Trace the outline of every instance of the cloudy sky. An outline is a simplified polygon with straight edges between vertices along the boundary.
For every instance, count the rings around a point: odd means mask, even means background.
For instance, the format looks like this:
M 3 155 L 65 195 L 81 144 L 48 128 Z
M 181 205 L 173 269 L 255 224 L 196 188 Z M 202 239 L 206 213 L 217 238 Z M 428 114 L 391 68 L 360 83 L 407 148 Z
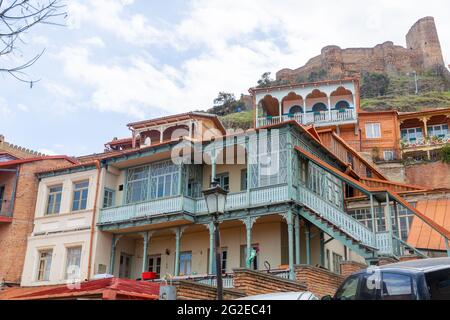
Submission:
M 27 72 L 35 79 L 42 79 L 32 89 L 4 74 L 0 74 L 0 131 L 10 142 L 50 154 L 80 155 L 102 151 L 104 143 L 115 137 L 130 136 L 126 124 L 132 121 L 164 115 L 209 108 L 219 91 L 233 92 L 238 96 L 254 86 L 261 73 L 268 71 L 275 72 L 283 67 L 297 68 L 319 53 L 322 46 L 334 44 L 343 47 L 370 47 L 390 39 L 400 45 L 405 45 L 405 35 L 412 24 L 419 18 L 430 15 L 435 17 L 447 65 L 450 64 L 450 2 L 446 0 L 373 1 L 347 0 L 342 1 L 264 0 L 190 0 L 69 0 L 67 9 L 69 16 L 66 27 L 39 26 L 28 33 L 19 53 L 8 61 L 28 58 L 46 48 L 45 55 Z

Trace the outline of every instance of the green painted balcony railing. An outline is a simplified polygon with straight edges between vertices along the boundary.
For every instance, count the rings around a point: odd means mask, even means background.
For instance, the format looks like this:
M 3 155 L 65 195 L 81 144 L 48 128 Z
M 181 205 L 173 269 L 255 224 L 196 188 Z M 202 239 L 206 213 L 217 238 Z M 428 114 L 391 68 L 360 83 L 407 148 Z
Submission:
M 101 210 L 99 224 L 115 223 L 130 220 L 138 218 L 155 216 L 180 212 L 186 212 L 192 214 L 201 214 L 207 212 L 206 201 L 202 198 L 194 199 L 184 196 L 171 197 L 152 200 L 145 202 L 103 209 Z M 279 185 L 253 189 L 249 192 L 244 192 L 229 194 L 227 198 L 227 202 L 226 209 L 229 211 L 252 206 L 283 202 L 288 200 L 288 189 L 287 185 Z

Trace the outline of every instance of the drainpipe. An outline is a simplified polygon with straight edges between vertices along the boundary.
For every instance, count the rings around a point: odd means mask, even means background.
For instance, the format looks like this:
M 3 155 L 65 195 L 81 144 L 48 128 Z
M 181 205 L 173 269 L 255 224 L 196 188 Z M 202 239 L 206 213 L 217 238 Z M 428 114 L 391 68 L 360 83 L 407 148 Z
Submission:
M 90 235 L 89 260 L 88 258 L 88 271 L 87 276 L 89 280 L 90 278 L 91 271 L 92 265 L 92 255 L 94 238 L 95 228 L 96 215 L 98 199 L 100 183 L 101 169 L 100 161 L 99 160 L 95 160 L 95 164 L 97 168 L 97 175 L 96 188 L 94 204 L 92 217 Z

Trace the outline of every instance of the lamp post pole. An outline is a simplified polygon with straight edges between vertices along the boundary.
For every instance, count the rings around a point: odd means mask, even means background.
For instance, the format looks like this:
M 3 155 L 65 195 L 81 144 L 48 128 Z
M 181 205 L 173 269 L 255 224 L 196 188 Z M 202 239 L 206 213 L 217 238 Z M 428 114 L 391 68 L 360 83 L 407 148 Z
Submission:
M 219 224 L 218 215 L 217 213 L 214 217 L 214 227 L 215 245 L 216 267 L 217 290 L 217 300 L 221 301 L 222 299 L 223 301 L 223 284 L 222 273 L 221 258 L 220 237 Z
M 228 192 L 222 188 L 220 186 L 216 181 L 213 181 L 210 189 L 203 191 L 207 206 L 208 210 L 208 213 L 212 216 L 214 228 L 214 248 L 216 263 L 216 270 L 217 292 L 217 300 L 223 300 L 223 284 L 222 273 L 221 252 L 219 222 L 219 216 L 224 214 L 225 210 L 226 199 Z

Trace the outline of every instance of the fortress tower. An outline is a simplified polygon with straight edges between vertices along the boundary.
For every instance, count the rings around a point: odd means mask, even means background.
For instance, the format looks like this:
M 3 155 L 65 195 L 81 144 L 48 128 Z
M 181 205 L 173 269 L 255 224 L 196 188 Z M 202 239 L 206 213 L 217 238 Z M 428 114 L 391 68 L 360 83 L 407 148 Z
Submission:
M 418 63 L 423 66 L 424 71 L 425 70 L 435 69 L 437 67 L 445 67 L 441 47 L 435 22 L 433 17 L 425 17 L 416 22 L 411 28 L 406 36 L 407 48 L 415 52 L 418 59 L 419 59 Z

